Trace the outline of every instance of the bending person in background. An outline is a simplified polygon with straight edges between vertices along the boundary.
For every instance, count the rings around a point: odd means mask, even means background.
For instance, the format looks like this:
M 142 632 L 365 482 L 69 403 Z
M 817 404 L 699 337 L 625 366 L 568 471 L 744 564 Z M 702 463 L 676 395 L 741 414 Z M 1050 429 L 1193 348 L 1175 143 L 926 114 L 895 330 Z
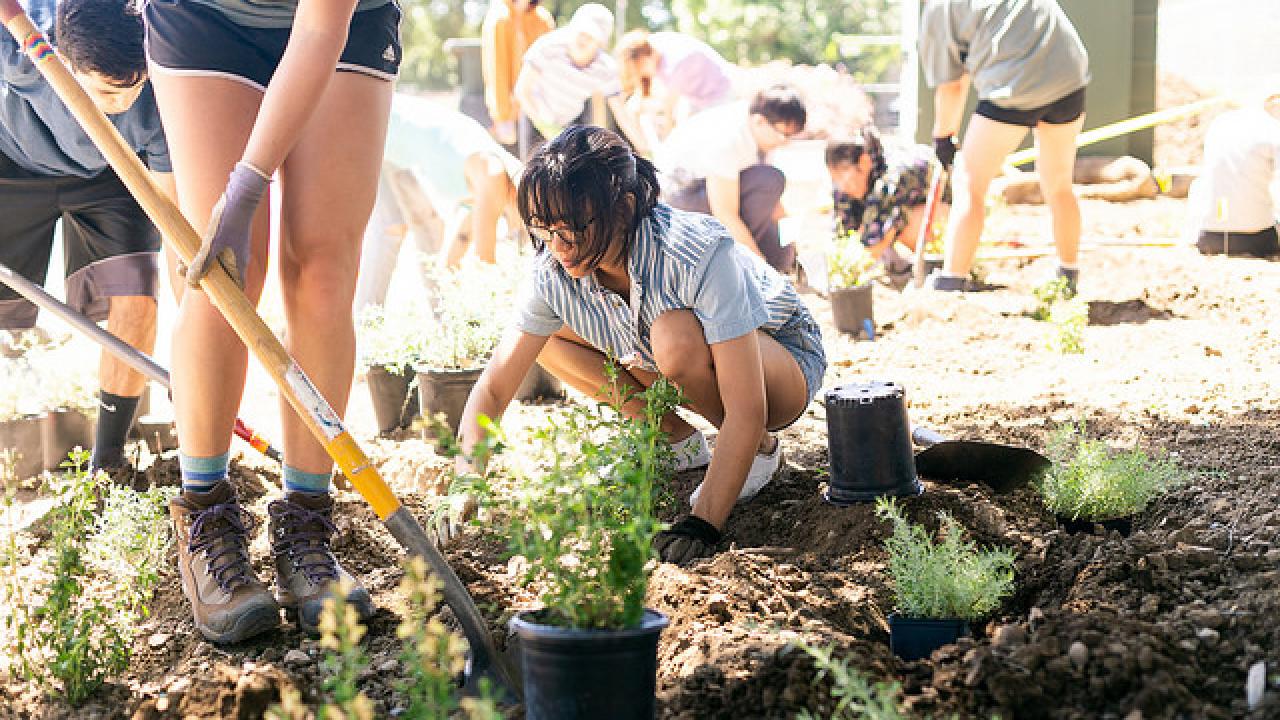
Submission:
M 485 101 L 493 125 L 492 130 L 495 138 L 505 146 L 514 146 L 517 142 L 518 105 L 515 101 L 515 87 L 527 50 L 537 39 L 555 28 L 555 22 L 550 12 L 539 4 L 539 0 L 491 0 L 483 21 L 481 33 L 482 72 L 485 86 Z
M 1273 193 L 1280 178 L 1280 93 L 1275 93 L 1239 109 L 1225 113 L 1214 120 L 1206 133 L 1201 175 L 1192 183 L 1188 204 L 1191 232 L 1198 248 L 1203 254 L 1223 254 L 1262 257 L 1280 253 L 1276 225 L 1280 207 Z
M 384 156 L 385 162 L 372 217 L 365 234 L 355 306 L 358 310 L 369 304 L 383 304 L 404 236 L 411 233 L 420 252 L 431 256 L 443 250 L 440 261 L 445 267 L 456 268 L 470 247 L 481 262 L 496 263 L 497 227 L 504 214 L 508 217 L 508 234 L 517 238 L 521 231 L 514 210 L 515 185 L 523 168 L 517 159 L 501 147 L 478 122 L 462 113 L 421 98 L 396 93 L 392 106 Z
M 595 123 L 589 102 L 594 96 L 604 98 L 623 132 L 634 145 L 644 149 L 644 139 L 629 112 L 621 102 L 618 69 L 615 60 L 604 50 L 613 30 L 613 13 L 599 3 L 587 3 L 576 10 L 568 25 L 541 37 L 528 51 L 514 91 L 521 110 L 520 129 L 520 157 L 524 161 L 543 143 L 553 138 L 571 123 Z M 603 107 L 594 114 L 604 117 Z
M 67 304 L 96 321 L 106 320 L 109 331 L 136 349 L 150 354 L 156 339 L 157 255 L 161 246 L 160 234 L 56 93 L 7 32 L 0 32 L 0 262 L 38 285 L 45 282 L 55 235 L 55 224 L 61 219 Z M 147 73 L 142 21 L 126 0 L 61 0 L 32 0 L 25 9 L 40 29 L 57 31 L 50 38 L 96 106 L 106 114 L 131 150 L 140 155 L 162 188 L 173 196 L 170 156 Z M 104 350 L 99 365 L 99 406 L 91 469 L 113 469 L 125 465 L 124 446 L 147 379 Z M 0 328 L 25 329 L 36 325 L 37 308 L 0 283 Z
M 1043 195 L 1051 213 L 1059 276 L 1066 278 L 1073 294 L 1078 280 L 1078 250 L 1081 227 L 1080 208 L 1072 187 L 1077 137 L 1084 123 L 1085 88 L 1089 80 L 1087 52 L 1074 27 L 1055 0 L 926 0 L 921 10 L 920 59 L 928 85 L 935 88 L 934 146 L 939 161 L 949 169 L 957 151 L 954 138 L 960 126 L 971 81 L 980 101 L 968 124 L 952 184 L 953 207 L 944 236 L 946 251 L 943 269 L 929 277 L 925 286 L 938 290 L 964 291 L 985 221 L 985 197 L 992 180 L 1001 173 L 1004 160 L 1032 129 L 1039 152 L 1036 164 Z
M 750 102 L 728 103 L 693 116 L 674 130 L 658 151 L 655 161 L 662 173 L 664 199 L 677 209 L 711 214 L 727 228 L 734 240 L 784 274 L 794 271 L 796 247 L 780 245 L 778 221 L 782 216 L 781 199 L 786 181 L 781 169 L 766 163 L 766 155 L 803 130 L 807 119 L 805 105 L 793 87 L 779 84 L 759 91 Z
M 621 38 L 615 52 L 621 68 L 620 76 L 623 97 L 646 102 L 657 100 L 653 110 L 673 128 L 692 115 L 733 99 L 733 76 L 735 68 L 707 44 L 691 36 L 674 32 L 649 33 L 645 30 L 632 30 Z M 655 138 L 647 138 L 652 146 L 656 146 Z
M 681 212 L 659 202 L 656 169 L 610 130 L 576 125 L 564 131 L 532 157 L 518 191 L 519 208 L 540 253 L 534 267 L 530 292 L 515 326 L 499 345 L 468 399 L 459 430 L 462 447 L 469 452 L 481 438 L 480 415 L 499 419 L 534 361 L 591 398 L 608 385 L 604 367 L 610 356 L 627 365 L 618 373 L 622 393 L 638 392 L 663 375 L 683 389 L 689 408 L 720 429 L 714 455 L 709 454 L 703 435 L 673 412 L 662 418 L 662 428 L 672 440 L 678 470 L 709 465 L 703 482 L 690 497 L 692 511 L 654 541 L 661 559 L 679 564 L 713 553 L 735 502 L 755 496 L 782 466 L 781 444 L 773 433 L 795 422 L 820 387 L 826 364 L 819 328 L 786 279 L 732 240 L 723 226 L 701 214 Z M 628 416 L 642 417 L 644 401 L 634 399 L 622 409 Z
M 249 555 L 251 520 L 240 506 L 227 474 L 232 425 L 243 393 L 248 360 L 245 346 L 197 284 L 215 262 L 222 264 L 256 304 L 266 277 L 269 237 L 268 180 L 278 173 L 280 198 L 280 269 L 288 352 L 338 414 L 344 413 L 354 372 L 355 335 L 351 312 L 361 240 L 375 197 L 395 76 L 400 58 L 398 6 L 389 0 L 306 0 L 254 3 L 237 0 L 199 0 L 185 3 L 153 2 L 145 5 L 148 55 L 160 111 L 169 135 L 182 211 L 195 228 L 207 228 L 202 246 L 185 273 L 190 288 L 183 294 L 174 331 L 172 381 L 180 449 L 182 492 L 169 504 L 177 536 L 179 572 L 199 630 L 212 643 L 233 643 L 273 629 L 280 624 L 279 605 L 295 613 L 301 628 L 315 634 L 324 600 L 342 588 L 362 619 L 374 612 L 370 594 L 338 564 L 331 550 L 334 503 L 330 495 L 331 457 L 282 397 L 284 495 L 267 505 L 276 596 L 256 576 Z
M 873 256 L 881 261 L 889 273 L 901 273 L 910 267 L 896 251 L 895 243 L 901 243 L 909 250 L 915 252 L 929 194 L 933 155 L 929 147 L 921 145 L 883 145 L 874 126 L 866 126 L 850 138 L 829 140 L 825 152 L 825 160 L 832 179 L 837 235 L 843 237 L 852 232 L 858 233 L 861 242 Z M 948 207 L 944 200 L 936 217 L 945 217 Z

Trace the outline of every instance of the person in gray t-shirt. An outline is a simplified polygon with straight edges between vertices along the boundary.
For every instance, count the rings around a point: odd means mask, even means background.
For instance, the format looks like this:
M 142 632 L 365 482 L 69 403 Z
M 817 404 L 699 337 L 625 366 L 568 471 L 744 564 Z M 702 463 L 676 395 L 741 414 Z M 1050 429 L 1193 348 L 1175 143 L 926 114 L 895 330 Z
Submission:
M 1040 153 L 1036 164 L 1041 186 L 1053 218 L 1053 232 L 1059 260 L 1059 275 L 1066 277 L 1074 293 L 1080 228 L 1080 209 L 1071 187 L 1076 138 L 1084 122 L 1084 90 L 1089 80 L 1087 53 L 1074 27 L 1055 0 L 927 0 L 922 9 L 919 49 L 927 84 L 935 89 L 934 149 L 941 165 L 949 169 L 957 151 L 954 137 L 960 126 L 970 83 L 980 99 L 966 131 L 959 165 L 953 179 L 953 204 L 945 235 L 946 255 L 942 271 L 929 277 L 928 286 L 940 290 L 963 290 L 984 224 L 984 198 L 992 180 L 1000 173 L 1005 157 L 1021 143 L 1028 129 L 1034 130 Z
M 0 263 L 36 284 L 45 283 L 57 225 L 61 224 L 67 305 L 96 321 L 106 320 L 109 331 L 142 352 L 152 352 L 156 335 L 157 258 L 161 236 L 58 95 L 11 35 L 0 31 Z M 128 147 L 142 158 L 161 186 L 173 191 L 169 152 L 147 75 L 141 19 L 125 0 L 29 0 L 24 8 L 41 33 L 56 29 L 53 45 L 98 108 L 107 115 Z M 147 379 L 105 351 L 100 362 L 97 430 L 90 464 L 93 469 L 111 469 L 125 465 L 124 446 Z M 0 285 L 0 328 L 16 331 L 34 326 L 38 309 L 6 286 Z M 34 53 L 40 46 L 28 40 Z

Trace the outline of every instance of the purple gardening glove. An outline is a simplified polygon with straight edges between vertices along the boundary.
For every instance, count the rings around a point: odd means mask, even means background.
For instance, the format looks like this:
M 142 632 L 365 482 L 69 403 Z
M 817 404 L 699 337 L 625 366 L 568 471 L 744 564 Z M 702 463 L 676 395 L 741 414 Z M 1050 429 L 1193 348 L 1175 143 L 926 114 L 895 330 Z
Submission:
M 250 256 L 250 232 L 253 216 L 269 185 L 269 179 L 247 163 L 238 162 L 231 173 L 224 194 L 214 208 L 201 246 L 188 267 L 182 270 L 188 286 L 197 287 L 210 270 L 214 261 L 219 261 L 237 284 L 243 289 Z

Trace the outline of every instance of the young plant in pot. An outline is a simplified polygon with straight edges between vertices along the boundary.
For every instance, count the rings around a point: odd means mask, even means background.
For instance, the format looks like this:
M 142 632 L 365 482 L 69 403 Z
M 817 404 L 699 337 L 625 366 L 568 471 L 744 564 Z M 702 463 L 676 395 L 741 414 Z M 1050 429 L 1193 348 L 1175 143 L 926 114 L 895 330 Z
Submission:
M 941 540 L 934 541 L 924 527 L 908 521 L 899 505 L 891 498 L 880 498 L 876 505 L 876 514 L 892 523 L 892 534 L 886 541 L 889 571 L 895 584 L 896 612 L 889 615 L 891 649 L 901 658 L 909 661 L 927 657 L 938 647 L 954 642 L 969 631 L 968 623 L 991 612 L 1013 591 L 1015 553 L 1007 549 L 981 550 L 963 537 L 962 528 L 950 515 L 939 511 Z
M 673 462 L 659 419 L 680 401 L 676 387 L 661 379 L 641 395 L 646 408 L 643 419 L 631 420 L 606 405 L 576 406 L 554 412 L 521 451 L 534 454 L 527 464 L 538 469 L 516 473 L 513 487 L 495 493 L 496 480 L 462 477 L 454 486 L 476 494 L 505 520 L 501 530 L 513 555 L 523 558 L 523 580 L 536 590 L 543 608 L 520 613 L 510 622 L 520 644 L 526 716 L 529 720 L 644 719 L 654 718 L 658 638 L 668 618 L 644 605 L 649 576 L 656 564 L 651 542 L 663 526 L 654 514 L 655 485 L 670 475 Z
M 59 470 L 67 459 L 69 453 L 77 447 L 87 449 L 93 446 L 98 404 L 98 390 L 97 363 L 84 363 L 86 344 L 72 342 L 60 347 L 48 346 L 34 350 L 28 357 L 37 371 L 40 402 L 45 411 L 42 433 L 43 466 L 45 470 Z
M 877 275 L 878 263 L 862 244 L 856 232 L 851 232 L 835 240 L 827 258 L 831 304 L 834 324 L 842 332 L 873 339 L 875 331 L 873 308 L 872 279 Z
M 505 314 L 511 305 L 510 286 L 502 281 L 500 269 L 480 267 L 477 263 L 465 263 L 455 271 L 440 270 L 435 280 L 434 321 L 429 323 L 423 336 L 416 368 L 420 406 L 424 415 L 444 414 L 451 429 L 456 432 L 467 397 L 500 339 L 504 328 Z
M 1141 450 L 1114 451 L 1102 441 L 1086 437 L 1084 423 L 1060 425 L 1051 438 L 1046 453 L 1053 462 L 1040 479 L 1039 489 L 1046 506 L 1068 532 L 1091 532 L 1098 526 L 1127 536 L 1131 530 L 1133 517 L 1143 511 L 1154 499 L 1186 482 L 1187 474 L 1173 459 L 1162 454 L 1150 455 Z
M 422 347 L 431 318 L 418 304 L 409 303 L 402 307 L 390 308 L 380 305 L 372 305 L 362 310 L 358 319 L 357 334 L 357 366 L 365 372 L 379 433 L 387 433 L 410 426 L 419 413 L 418 393 L 412 391 L 415 378 L 414 366 L 422 355 Z
M 39 474 L 43 468 L 42 429 L 44 423 L 41 400 L 32 393 L 35 380 L 24 357 L 0 359 L 0 451 L 10 452 L 13 460 L 12 473 L 18 478 L 26 478 Z

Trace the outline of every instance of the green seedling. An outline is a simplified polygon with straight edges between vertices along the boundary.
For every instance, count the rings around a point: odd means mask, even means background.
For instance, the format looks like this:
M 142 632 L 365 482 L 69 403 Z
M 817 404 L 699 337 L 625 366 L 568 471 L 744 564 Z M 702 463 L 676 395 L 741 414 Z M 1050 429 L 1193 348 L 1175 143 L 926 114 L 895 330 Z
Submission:
M 860 241 L 858 232 L 849 232 L 844 236 L 835 240 L 832 245 L 827 257 L 829 284 L 831 288 L 849 288 L 864 285 L 872 280 L 877 274 L 878 262 Z
M 409 609 L 398 629 L 398 635 L 404 643 L 400 658 L 406 670 L 406 678 L 397 687 L 408 700 L 408 707 L 400 717 L 406 720 L 449 720 L 461 716 L 471 720 L 497 720 L 501 718 L 486 680 L 482 681 L 479 697 L 460 699 L 455 679 L 463 674 L 466 662 L 466 645 L 461 638 L 448 630 L 433 613 L 440 603 L 438 584 L 428 573 L 425 562 L 416 556 L 407 562 L 400 590 L 407 596 Z
M 835 657 L 835 646 L 816 646 L 801 642 L 797 644 L 812 658 L 817 672 L 812 683 L 817 684 L 827 677 L 831 678 L 831 696 L 837 703 L 827 718 L 831 720 L 904 720 L 908 717 L 899 710 L 898 705 L 902 686 L 896 682 L 872 682 L 845 659 Z M 819 720 L 819 716 L 804 708 L 797 714 L 797 720 Z
M 319 625 L 321 633 L 320 647 L 328 652 L 319 664 L 326 675 L 322 686 L 329 703 L 318 712 L 321 720 L 341 718 L 345 720 L 372 720 L 374 715 L 372 701 L 358 689 L 359 676 L 369 663 L 368 656 L 360 644 L 366 633 L 366 628 L 360 621 L 356 608 L 345 600 L 351 589 L 348 583 L 342 583 L 334 594 L 325 599 Z
M 10 578 L 4 587 L 10 609 L 6 619 L 15 641 L 11 649 L 24 678 L 35 682 L 75 707 L 82 704 L 110 677 L 127 668 L 136 619 L 147 614 L 146 601 L 155 583 L 156 569 L 168 546 L 167 525 L 157 520 L 159 497 L 139 499 L 128 497 L 124 489 L 107 493 L 105 476 L 92 477 L 86 472 L 87 452 L 74 453 L 53 487 L 60 504 L 52 512 L 50 580 L 38 589 L 25 588 L 16 582 L 20 554 L 11 532 L 6 557 Z M 124 570 L 116 563 L 102 564 L 100 543 L 109 544 L 115 551 L 129 552 L 137 566 Z M 104 494 L 112 521 L 121 525 L 108 527 L 94 518 Z M 158 537 L 135 542 L 144 535 L 158 532 Z
M 1084 331 L 1088 324 L 1088 305 L 1082 301 L 1073 299 L 1053 305 L 1048 320 L 1054 327 L 1054 333 L 1049 344 L 1051 348 L 1063 354 L 1084 354 Z
M 1052 463 L 1040 480 L 1039 488 L 1047 508 L 1056 515 L 1064 518 L 1099 521 L 1132 516 L 1145 510 L 1151 501 L 1187 481 L 1187 474 L 1174 460 L 1164 455 L 1149 455 L 1142 450 L 1112 451 L 1102 440 L 1090 440 L 1085 435 L 1085 425 L 1081 423 L 1061 425 L 1051 437 L 1047 450 Z
M 1051 312 L 1054 306 L 1070 299 L 1070 290 L 1068 278 L 1062 277 L 1057 277 L 1033 289 L 1033 294 L 1037 303 L 1031 314 L 1034 319 L 1041 321 L 1049 321 Z
M 890 576 L 894 579 L 897 611 L 907 617 L 918 618 L 975 620 L 991 612 L 1013 591 L 1015 553 L 1007 549 L 981 550 L 964 538 L 960 525 L 947 513 L 939 512 L 941 540 L 934 541 L 922 525 L 909 523 L 893 498 L 880 497 L 876 504 L 876 514 L 892 523 L 893 533 L 886 541 Z

